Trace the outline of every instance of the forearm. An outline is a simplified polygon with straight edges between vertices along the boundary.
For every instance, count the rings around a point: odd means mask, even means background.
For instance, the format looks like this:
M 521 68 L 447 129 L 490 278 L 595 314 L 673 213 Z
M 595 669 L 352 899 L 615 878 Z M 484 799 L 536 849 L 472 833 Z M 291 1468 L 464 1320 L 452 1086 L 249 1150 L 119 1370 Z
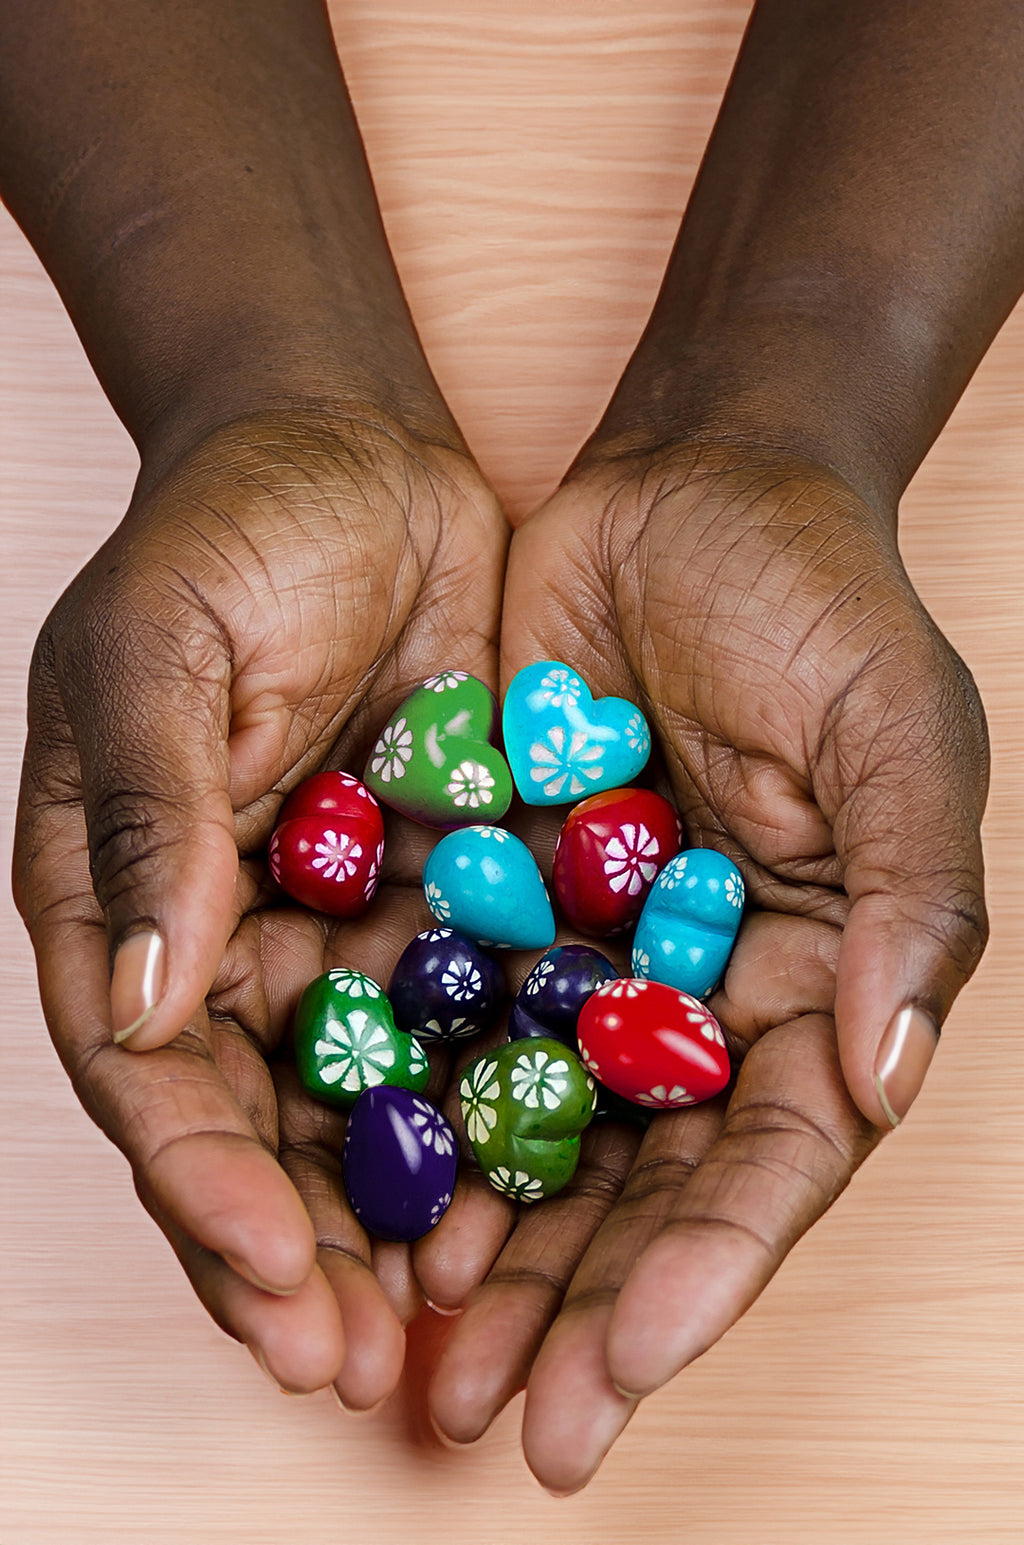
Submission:
M 0 146 L 0 190 L 48 269 L 117 412 L 139 443 L 185 436 L 202 423 L 304 397 L 379 401 L 414 421 L 448 422 L 415 334 L 386 241 L 322 0 L 18 0 L 0 12 L 0 110 L 7 122 Z
M 649 326 L 599 429 L 594 448 L 643 446 L 687 435 L 772 444 L 832 468 L 874 504 L 893 505 L 936 436 L 1024 284 L 1024 14 L 1014 0 L 981 0 L 967 8 L 953 0 L 761 0 L 756 6 Z

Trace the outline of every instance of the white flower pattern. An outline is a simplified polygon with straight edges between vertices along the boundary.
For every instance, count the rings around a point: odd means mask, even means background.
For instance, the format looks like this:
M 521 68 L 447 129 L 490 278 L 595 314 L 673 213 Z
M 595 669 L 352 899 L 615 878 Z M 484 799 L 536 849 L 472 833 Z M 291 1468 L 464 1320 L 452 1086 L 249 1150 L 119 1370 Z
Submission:
M 532 1202 L 543 1197 L 543 1183 L 541 1179 L 530 1176 L 527 1172 L 520 1170 L 511 1171 L 506 1166 L 498 1166 L 495 1170 L 487 1172 L 487 1178 L 493 1187 L 514 1200 L 525 1202 Z
M 649 954 L 641 949 L 634 949 L 632 956 L 632 970 L 635 978 L 648 979 L 650 975 L 651 964 Z
M 405 766 L 412 757 L 413 739 L 412 731 L 403 716 L 392 725 L 387 726 L 375 746 L 371 758 L 371 771 L 387 783 L 393 778 L 397 780 L 404 776 Z
M 531 972 L 525 984 L 525 991 L 528 996 L 537 996 L 541 991 L 545 983 L 555 970 L 554 962 L 543 957 L 535 966 Z
M 460 671 L 446 671 L 430 677 L 423 681 L 422 687 L 438 693 L 457 688 L 460 684 L 468 679 L 468 674 Z
M 457 807 L 475 809 L 492 803 L 495 780 L 487 768 L 479 762 L 469 759 L 459 764 L 453 771 L 444 791 Z
M 674 890 L 682 880 L 686 870 L 688 854 L 681 854 L 672 859 L 666 867 L 662 870 L 657 883 L 659 890 L 664 891 Z
M 449 1191 L 436 1200 L 431 1209 L 430 1218 L 430 1226 L 435 1227 L 450 1205 L 452 1198 L 452 1193 Z
M 636 1103 L 649 1107 L 672 1108 L 695 1103 L 695 1096 L 691 1095 L 683 1086 L 675 1085 L 669 1090 L 663 1083 L 655 1086 L 648 1092 L 640 1092 L 633 1097 Z
M 724 886 L 726 899 L 736 908 L 742 908 L 744 901 L 744 887 L 742 879 L 738 873 L 727 875 Z
M 568 1062 L 561 1058 L 553 1060 L 542 1048 L 519 1056 L 510 1074 L 511 1096 L 533 1110 L 543 1105 L 546 1110 L 556 1110 L 569 1087 L 568 1075 L 570 1070 Z
M 425 1148 L 434 1150 L 440 1156 L 450 1156 L 455 1150 L 454 1136 L 449 1125 L 442 1114 L 424 1100 L 415 1099 L 412 1124 L 418 1131 L 422 1142 Z
M 325 1085 L 337 1085 L 350 1094 L 384 1083 L 388 1072 L 395 1064 L 395 1055 L 387 1031 L 363 1009 L 353 1009 L 348 1012 L 343 1020 L 328 1020 L 321 1037 L 314 1045 L 315 1055 L 321 1059 L 320 1076 Z
M 314 845 L 317 856 L 312 861 L 312 867 L 320 872 L 325 879 L 333 879 L 340 883 L 354 876 L 358 868 L 358 861 L 362 856 L 362 846 L 345 834 L 326 829 L 321 838 Z
M 382 989 L 375 981 L 364 973 L 350 969 L 336 968 L 326 974 L 337 992 L 356 998 L 364 996 L 371 999 L 379 999 L 382 995 Z
M 540 689 L 549 705 L 553 707 L 575 707 L 579 701 L 582 690 L 582 683 L 579 677 L 564 667 L 550 670 L 542 679 Z
M 646 721 L 638 711 L 627 723 L 624 733 L 627 744 L 636 754 L 646 756 L 650 749 L 650 734 Z
M 474 826 L 466 829 L 484 838 L 491 839 L 500 844 L 509 841 L 512 834 L 500 827 L 494 826 Z
M 429 907 L 434 916 L 441 922 L 447 922 L 451 916 L 451 904 L 444 896 L 436 882 L 430 880 L 425 887 L 425 896 Z
M 598 761 L 603 755 L 601 745 L 591 740 L 586 730 L 573 731 L 566 745 L 566 728 L 555 724 L 547 731 L 546 740 L 534 742 L 529 751 L 531 781 L 544 784 L 543 793 L 548 799 L 555 799 L 565 796 L 574 798 L 586 791 L 586 779 L 593 780 L 601 778 L 604 766 Z
M 613 998 L 635 998 L 648 988 L 648 982 L 632 978 L 621 978 L 603 984 L 597 990 L 595 996 Z
M 465 1001 L 474 997 L 483 988 L 483 979 L 481 973 L 471 961 L 453 962 L 442 972 L 441 983 L 447 996 L 458 1002 Z
M 660 844 L 642 822 L 637 824 L 627 823 L 622 826 L 620 835 L 613 836 L 606 844 L 603 868 L 611 890 L 616 893 L 625 890 L 627 895 L 633 897 L 639 895 L 645 884 L 651 884 L 658 872 L 657 858 L 660 852 Z
M 500 1084 L 497 1078 L 497 1063 L 492 1060 L 481 1060 L 472 1066 L 463 1077 L 460 1083 L 460 1095 L 463 1115 L 470 1141 L 475 1144 L 486 1144 L 498 1120 L 497 1110 L 494 1103 L 500 1096 Z

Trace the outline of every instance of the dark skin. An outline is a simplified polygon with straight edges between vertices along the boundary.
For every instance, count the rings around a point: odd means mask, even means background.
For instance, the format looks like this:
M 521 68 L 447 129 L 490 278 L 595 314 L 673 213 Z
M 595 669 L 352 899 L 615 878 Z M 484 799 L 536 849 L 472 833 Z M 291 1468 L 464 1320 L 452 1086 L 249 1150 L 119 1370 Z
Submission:
M 758 5 L 650 325 L 597 432 L 552 500 L 515 533 L 505 572 L 506 529 L 429 376 L 392 270 L 322 13 L 306 2 L 220 7 L 214 37 L 198 4 L 180 1 L 130 24 L 109 6 L 13 8 L 0 41 L 16 125 L 3 165 L 5 193 L 58 283 L 105 386 L 141 447 L 141 487 L 125 522 L 58 605 L 37 652 L 16 864 L 19 901 L 34 938 L 48 1023 L 84 1103 L 119 1145 L 207 1308 L 291 1389 L 334 1382 L 346 1404 L 365 1408 L 392 1388 L 401 1365 L 401 1323 L 421 1300 L 466 1308 L 435 1370 L 430 1413 L 447 1436 L 470 1442 L 525 1382 L 524 1452 L 541 1482 L 559 1492 L 585 1484 L 637 1403 L 728 1329 L 917 1091 L 939 1025 L 985 944 L 979 828 L 988 777 L 983 717 L 969 675 L 914 596 L 895 545 L 898 499 L 1024 283 L 1020 9 L 1005 3 L 941 5 L 764 0 Z M 649 712 L 691 842 L 721 846 L 740 861 L 753 900 L 716 1008 L 740 1071 L 729 1098 L 655 1120 L 643 1140 L 620 1126 L 591 1133 L 578 1180 L 559 1200 L 519 1215 L 468 1173 L 439 1229 L 412 1248 L 371 1249 L 346 1208 L 333 1155 L 340 1124 L 303 1097 L 276 1055 L 297 990 L 327 964 L 355 964 L 381 979 L 426 912 L 414 886 L 427 838 L 396 827 L 386 884 L 366 920 L 334 928 L 273 902 L 258 857 L 283 792 L 324 761 L 356 767 L 374 729 L 415 680 L 454 663 L 499 684 L 532 658 L 568 659 L 597 690 L 633 697 Z M 108 953 L 142 923 L 166 938 L 168 986 L 132 1050 L 111 1044 Z M 877 1061 L 894 1014 L 919 1012 L 917 1051 L 881 1094 Z M 76 41 L 68 94 L 37 91 L 55 37 Z M 543 853 L 553 834 L 541 820 L 529 834 Z M 137 132 L 117 132 L 128 101 Z

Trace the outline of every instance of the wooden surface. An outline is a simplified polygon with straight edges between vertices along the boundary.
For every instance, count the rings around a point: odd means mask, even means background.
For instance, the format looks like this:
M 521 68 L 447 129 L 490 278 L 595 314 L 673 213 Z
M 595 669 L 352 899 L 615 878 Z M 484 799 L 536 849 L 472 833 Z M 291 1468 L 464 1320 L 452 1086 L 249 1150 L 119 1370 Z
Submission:
M 955 1011 L 927 1087 L 912 1115 L 796 1252 L 756 1308 L 724 1342 L 642 1408 L 594 1483 L 578 1498 L 556 1503 L 535 1486 L 518 1454 L 518 1401 L 474 1450 L 449 1454 L 424 1436 L 411 1388 L 371 1420 L 345 1419 L 326 1395 L 288 1401 L 267 1384 L 249 1357 L 207 1322 L 163 1240 L 136 1202 L 125 1163 L 81 1114 L 43 1031 L 29 948 L 7 898 L 2 919 L 3 1362 L 0 1533 L 4 1545 L 206 1542 L 521 1545 L 554 1535 L 564 1542 L 670 1541 L 701 1545 L 857 1545 L 857 1541 L 1018 1542 L 1024 1533 L 1024 1055 L 1017 996 L 1024 897 L 1024 648 L 1024 311 L 1018 310 L 999 338 L 906 500 L 904 552 L 923 597 L 976 674 L 990 715 L 996 761 L 987 835 L 994 928 L 989 955 Z M 597 416 L 644 321 L 737 44 L 747 8 L 730 0 L 464 0 L 358 0 L 332 8 L 398 261 L 433 363 L 459 419 L 511 511 L 523 511 L 550 487 Z M 121 514 L 133 477 L 135 454 L 98 390 L 58 301 L 16 228 L 2 220 L 2 299 L 2 824 L 6 866 L 23 729 L 24 680 L 33 637 L 49 605 Z M 412 1385 L 438 1326 L 423 1326 L 411 1351 Z

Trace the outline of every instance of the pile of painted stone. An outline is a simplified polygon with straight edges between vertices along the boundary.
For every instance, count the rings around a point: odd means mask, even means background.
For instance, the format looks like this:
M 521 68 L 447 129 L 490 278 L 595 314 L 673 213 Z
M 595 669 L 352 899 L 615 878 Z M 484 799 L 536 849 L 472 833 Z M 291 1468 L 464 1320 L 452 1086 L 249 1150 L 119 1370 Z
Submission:
M 462 671 L 447 671 L 426 680 L 398 707 L 370 752 L 362 781 L 344 772 L 319 773 L 299 786 L 285 802 L 269 847 L 270 872 L 285 891 L 303 904 L 338 917 L 358 916 L 375 894 L 384 851 L 384 824 L 378 800 L 418 822 L 444 831 L 422 872 L 426 901 L 439 926 L 416 935 L 400 957 L 386 990 L 360 971 L 333 969 L 309 984 L 296 1006 L 294 1036 L 299 1076 L 311 1095 L 348 1110 L 342 1172 L 353 1209 L 370 1233 L 389 1239 L 415 1239 L 436 1225 L 452 1199 L 459 1144 L 447 1119 L 422 1093 L 430 1073 L 423 1043 L 459 1041 L 494 1029 L 507 1006 L 504 976 L 490 950 L 545 949 L 511 1005 L 508 1041 L 477 1056 L 460 1079 L 460 1098 L 469 1141 L 490 1184 L 516 1201 L 533 1202 L 562 1189 L 577 1168 L 581 1133 L 594 1116 L 679 1108 L 716 1095 L 729 1080 L 729 1064 L 721 1028 L 701 1001 L 720 979 L 738 929 L 743 903 L 743 879 L 726 856 L 705 848 L 681 853 L 682 827 L 672 806 L 653 790 L 630 787 L 650 756 L 650 733 L 640 709 L 620 698 L 596 699 L 571 668 L 549 660 L 521 670 L 509 687 L 502 716 L 504 755 L 498 747 L 498 707 L 487 686 Z M 554 948 L 555 916 L 543 879 L 528 846 L 499 823 L 516 791 L 531 806 L 572 805 L 555 849 L 553 883 L 558 908 L 571 929 L 598 939 L 633 933 L 631 975 L 623 978 L 595 947 L 581 943 Z

